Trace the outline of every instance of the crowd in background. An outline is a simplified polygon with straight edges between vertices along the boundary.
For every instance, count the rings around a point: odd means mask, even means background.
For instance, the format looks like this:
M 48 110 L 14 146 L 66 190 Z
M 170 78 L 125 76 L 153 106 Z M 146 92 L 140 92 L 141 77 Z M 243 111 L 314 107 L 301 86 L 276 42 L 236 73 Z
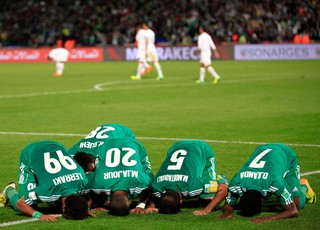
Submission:
M 263 1 L 253 0 L 158 0 L 43 0 L 24 0 L 20 1 L 0 0 L 0 47 L 16 46 L 31 47 L 54 46 L 58 39 L 75 39 L 77 46 L 96 46 L 115 45 L 124 46 L 134 43 L 135 35 L 135 24 L 144 21 L 149 23 L 156 33 L 157 42 L 172 44 L 191 44 L 195 42 L 198 34 L 198 26 L 201 24 L 206 26 L 216 43 L 224 42 L 257 43 L 292 42 L 295 34 L 308 34 L 312 41 L 320 41 L 320 1 L 314 0 L 287 0 L 279 1 L 267 0 Z

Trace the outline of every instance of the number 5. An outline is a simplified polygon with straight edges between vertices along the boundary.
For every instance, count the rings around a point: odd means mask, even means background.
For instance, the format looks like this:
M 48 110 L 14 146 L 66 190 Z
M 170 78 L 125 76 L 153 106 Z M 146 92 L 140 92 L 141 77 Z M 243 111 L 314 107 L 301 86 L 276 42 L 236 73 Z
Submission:
M 170 159 L 170 161 L 173 163 L 177 163 L 174 165 L 169 165 L 167 169 L 170 170 L 180 170 L 186 155 L 187 155 L 187 151 L 180 149 L 182 150 L 178 150 L 173 153 Z
M 249 167 L 254 168 L 263 168 L 266 162 L 267 161 L 260 161 L 263 156 L 264 156 L 271 151 L 273 150 L 271 149 L 266 149 L 257 156 L 254 159 L 249 166 Z

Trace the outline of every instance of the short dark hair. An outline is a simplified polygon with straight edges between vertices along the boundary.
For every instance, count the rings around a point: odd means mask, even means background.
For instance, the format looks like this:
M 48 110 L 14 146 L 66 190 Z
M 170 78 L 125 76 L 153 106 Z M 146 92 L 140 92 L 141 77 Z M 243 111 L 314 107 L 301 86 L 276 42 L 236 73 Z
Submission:
M 175 214 L 179 212 L 180 212 L 180 193 L 173 190 L 168 190 L 168 191 L 164 193 L 160 199 L 159 204 L 159 210 L 158 212 L 162 214 Z
M 82 196 L 75 194 L 70 195 L 66 196 L 65 201 L 65 203 L 63 211 L 63 216 L 67 219 L 80 220 L 85 219 L 88 215 L 88 204 L 86 200 Z
M 74 159 L 83 169 L 85 172 L 89 172 L 90 171 L 90 167 L 88 166 L 92 163 L 96 163 L 95 162 L 96 157 L 91 154 L 89 154 L 82 152 L 77 152 L 79 153 L 75 154 Z
M 109 206 L 109 213 L 110 215 L 121 216 L 125 216 L 129 214 L 129 206 L 130 208 L 128 197 L 126 194 L 122 194 L 120 195 L 112 195 L 111 198 Z
M 248 190 L 240 197 L 239 206 L 240 210 L 242 210 L 238 213 L 243 216 L 250 217 L 256 215 L 261 212 L 262 206 L 262 196 L 260 192 L 256 190 Z

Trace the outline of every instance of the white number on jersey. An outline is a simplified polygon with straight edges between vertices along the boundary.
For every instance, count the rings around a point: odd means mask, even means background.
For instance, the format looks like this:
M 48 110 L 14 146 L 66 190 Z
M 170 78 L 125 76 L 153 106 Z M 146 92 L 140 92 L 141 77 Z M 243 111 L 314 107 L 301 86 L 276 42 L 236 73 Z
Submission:
M 100 126 L 98 127 L 85 137 L 85 139 L 89 139 L 95 137 L 98 139 L 105 139 L 109 137 L 109 135 L 105 134 L 110 131 L 114 131 L 116 129 L 110 126 L 103 126 L 105 127 Z
M 59 159 L 51 158 L 50 156 L 50 152 L 48 152 L 44 153 L 44 164 L 46 171 L 52 174 L 59 172 L 61 169 L 62 168 L 61 165 L 67 169 L 69 170 L 73 170 L 77 168 L 77 166 L 71 157 L 63 155 L 62 151 L 61 150 L 57 150 L 56 152 Z
M 263 157 L 268 153 L 273 150 L 271 149 L 267 149 L 265 150 L 255 157 L 253 161 L 250 163 L 249 167 L 254 168 L 263 168 L 266 162 L 267 161 L 260 161 L 262 157 Z
M 178 150 L 173 153 L 170 159 L 171 162 L 176 164 L 173 165 L 169 165 L 167 169 L 170 170 L 180 170 L 184 160 L 187 153 L 187 151 L 182 149 L 180 150 Z
M 137 161 L 135 160 L 130 160 L 130 157 L 134 155 L 136 152 L 135 150 L 131 148 L 123 147 L 121 150 L 117 148 L 113 148 L 109 149 L 106 153 L 106 158 L 105 165 L 108 167 L 117 167 L 121 161 L 123 165 L 128 167 L 133 166 L 137 164 Z M 122 158 L 121 157 L 121 152 L 125 153 L 124 154 Z

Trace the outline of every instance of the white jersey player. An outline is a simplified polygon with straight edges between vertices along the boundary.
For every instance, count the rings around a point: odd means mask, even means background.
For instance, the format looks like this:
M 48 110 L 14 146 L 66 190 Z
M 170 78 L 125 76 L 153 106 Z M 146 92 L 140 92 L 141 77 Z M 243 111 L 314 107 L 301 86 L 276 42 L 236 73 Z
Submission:
M 155 66 L 158 75 L 157 80 L 163 80 L 164 78 L 162 71 L 162 69 L 159 63 L 159 61 L 155 45 L 155 34 L 153 30 L 151 30 L 147 24 L 143 23 L 142 26 L 143 28 L 146 32 L 146 36 L 147 54 L 147 62 L 151 63 Z
M 204 31 L 203 27 L 200 26 L 199 31 L 200 34 L 198 38 L 198 48 L 200 52 L 200 79 L 195 82 L 198 83 L 204 83 L 205 79 L 205 75 L 206 69 L 214 78 L 214 79 L 213 83 L 216 84 L 220 80 L 220 76 L 218 75 L 214 69 L 211 64 L 211 57 L 212 53 L 211 50 L 214 51 L 215 58 L 220 58 L 220 56 L 212 39 L 210 35 Z
M 137 31 L 135 39 L 138 50 L 137 52 L 138 64 L 137 72 L 135 76 L 131 76 L 131 79 L 134 80 L 141 80 L 141 74 L 144 72 L 147 65 L 146 54 L 147 56 L 146 43 L 146 31 L 139 25 L 137 26 Z
M 69 52 L 67 49 L 63 48 L 54 48 L 49 52 L 48 57 L 49 60 L 53 60 L 56 64 L 56 72 L 52 74 L 54 75 L 52 76 L 62 76 L 64 69 L 65 62 L 67 62 L 69 56 Z

